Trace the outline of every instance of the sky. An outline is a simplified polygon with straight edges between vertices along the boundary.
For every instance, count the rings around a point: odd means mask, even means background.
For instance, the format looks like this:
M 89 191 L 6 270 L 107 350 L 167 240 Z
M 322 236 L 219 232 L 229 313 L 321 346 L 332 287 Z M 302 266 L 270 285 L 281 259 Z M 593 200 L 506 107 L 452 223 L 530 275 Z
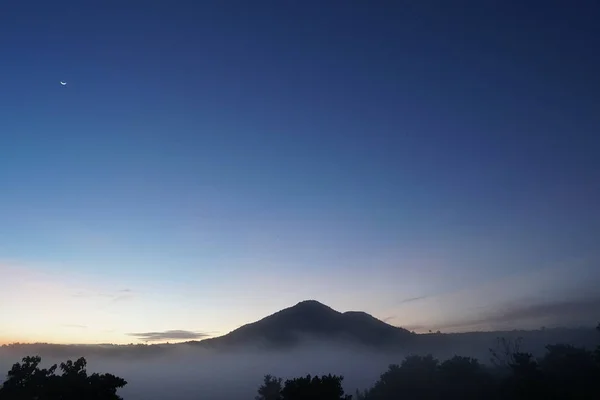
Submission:
M 428 1 L 115 1 L 94 2 L 25 0 L 0 3 L 0 342 L 128 343 L 150 338 L 174 340 L 219 335 L 303 300 L 313 298 L 339 311 L 363 310 L 387 322 L 420 332 L 596 324 L 600 275 L 600 33 L 598 2 L 582 0 L 575 7 L 568 2 Z

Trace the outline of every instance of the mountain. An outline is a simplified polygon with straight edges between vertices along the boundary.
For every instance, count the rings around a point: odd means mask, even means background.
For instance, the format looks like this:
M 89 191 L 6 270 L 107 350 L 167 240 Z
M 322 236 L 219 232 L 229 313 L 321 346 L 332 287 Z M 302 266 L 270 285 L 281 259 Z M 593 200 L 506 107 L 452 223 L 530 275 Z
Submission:
M 315 300 L 307 300 L 268 316 L 256 322 L 247 324 L 223 336 L 203 340 L 195 343 L 211 347 L 234 347 L 250 345 L 258 345 L 262 347 L 289 347 L 299 343 L 303 339 L 329 340 L 338 342 L 342 341 L 374 347 L 401 345 L 411 339 L 414 335 L 407 330 L 389 325 L 364 312 L 352 311 L 341 313 Z

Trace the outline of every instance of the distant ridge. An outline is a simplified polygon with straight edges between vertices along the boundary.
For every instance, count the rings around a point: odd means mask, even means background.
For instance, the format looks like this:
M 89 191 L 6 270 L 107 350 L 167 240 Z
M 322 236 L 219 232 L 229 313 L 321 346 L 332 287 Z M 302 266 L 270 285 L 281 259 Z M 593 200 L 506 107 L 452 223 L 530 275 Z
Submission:
M 277 348 L 294 346 L 304 339 L 312 339 L 348 342 L 373 347 L 400 345 L 405 343 L 415 335 L 407 330 L 390 325 L 364 312 L 352 311 L 341 313 L 315 300 L 305 300 L 291 307 L 281 310 L 258 321 L 247 324 L 223 336 L 197 341 L 189 342 L 211 347 L 237 347 L 249 345 L 254 345 Z

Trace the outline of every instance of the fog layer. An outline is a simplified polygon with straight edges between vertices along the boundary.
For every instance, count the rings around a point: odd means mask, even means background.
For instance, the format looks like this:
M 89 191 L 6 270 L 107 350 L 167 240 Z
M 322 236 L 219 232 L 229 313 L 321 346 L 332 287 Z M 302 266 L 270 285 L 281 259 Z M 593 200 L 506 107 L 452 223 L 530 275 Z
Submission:
M 0 368 L 3 375 L 9 370 L 11 365 L 27 355 L 41 355 L 43 366 L 81 357 L 87 358 L 89 372 L 108 372 L 126 379 L 129 383 L 118 393 L 126 400 L 155 400 L 168 398 L 185 400 L 202 398 L 235 400 L 253 398 L 265 374 L 271 374 L 285 379 L 310 374 L 336 374 L 345 376 L 344 387 L 347 393 L 370 387 L 391 363 L 400 363 L 407 354 L 431 354 L 443 360 L 456 354 L 478 358 L 483 364 L 489 361 L 489 349 L 495 346 L 497 337 L 513 338 L 523 337 L 523 350 L 533 352 L 535 356 L 542 353 L 545 345 L 561 342 L 587 347 L 594 346 L 596 339 L 594 329 L 555 329 L 526 332 L 509 332 L 419 335 L 417 340 L 408 347 L 392 351 L 367 349 L 363 347 L 330 343 L 305 341 L 301 346 L 285 351 L 264 351 L 254 348 L 239 349 L 230 351 L 218 351 L 191 344 L 140 346 L 82 346 L 26 345 L 5 346 L 0 349 Z

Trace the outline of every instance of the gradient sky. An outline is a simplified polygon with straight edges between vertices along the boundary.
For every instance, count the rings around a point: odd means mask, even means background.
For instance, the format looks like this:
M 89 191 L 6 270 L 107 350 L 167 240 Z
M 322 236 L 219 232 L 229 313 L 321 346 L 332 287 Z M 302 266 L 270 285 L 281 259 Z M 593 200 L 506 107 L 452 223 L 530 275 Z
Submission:
M 597 2 L 457 1 L 96 1 L 22 1 L 0 2 L 0 334 L 0 341 L 96 342 L 135 343 L 137 333 L 184 331 L 160 336 L 173 339 L 197 332 L 219 335 L 305 299 L 316 299 L 340 311 L 363 310 L 391 323 L 420 331 L 435 329 L 450 331 L 596 323 L 600 274 L 600 8 Z

